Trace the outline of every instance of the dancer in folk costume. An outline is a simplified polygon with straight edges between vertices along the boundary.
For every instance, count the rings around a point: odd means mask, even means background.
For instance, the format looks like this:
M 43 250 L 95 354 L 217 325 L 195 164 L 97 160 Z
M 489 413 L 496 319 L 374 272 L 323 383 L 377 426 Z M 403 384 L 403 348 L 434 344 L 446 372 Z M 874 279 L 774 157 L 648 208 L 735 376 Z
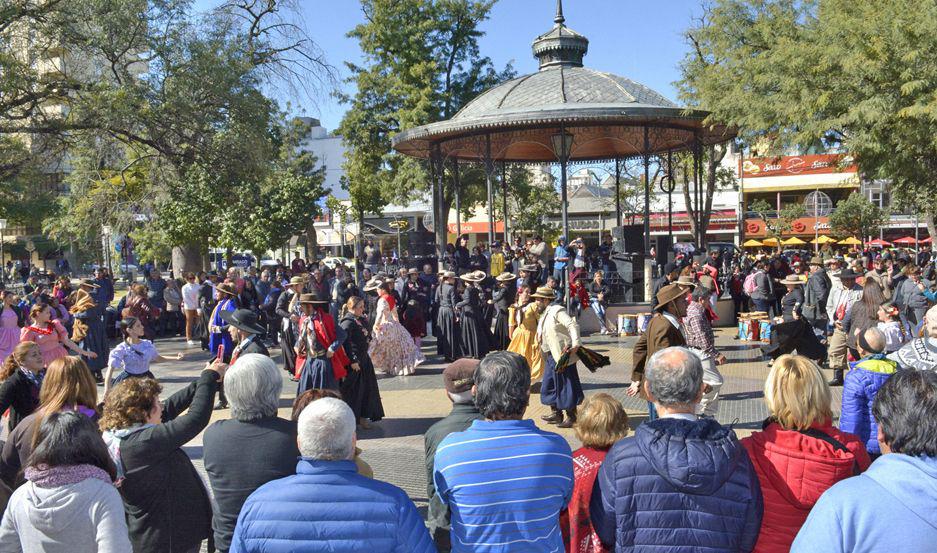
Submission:
M 456 316 L 455 307 L 458 301 L 455 281 L 456 275 L 454 271 L 446 271 L 441 274 L 442 281 L 437 290 L 437 301 L 438 305 L 437 326 L 439 333 L 437 337 L 438 352 L 447 362 L 451 362 L 460 357 L 460 334 Z
M 228 324 L 222 314 L 226 312 L 232 312 L 238 309 L 238 296 L 235 284 L 225 282 L 216 287 L 218 303 L 214 307 L 209 323 L 209 350 L 212 356 L 221 358 L 222 362 L 229 363 L 234 346 L 232 338 L 228 328 Z M 223 409 L 228 407 L 222 383 L 218 389 L 218 399 L 215 409 Z
M 299 323 L 302 313 L 298 300 L 306 280 L 300 276 L 293 276 L 277 301 L 274 313 L 281 319 L 281 326 L 279 334 L 279 342 L 284 364 L 284 368 L 292 377 L 297 366 L 295 352 L 299 330 Z
M 509 320 L 509 308 L 514 302 L 517 289 L 515 285 L 516 275 L 509 272 L 505 272 L 496 277 L 497 287 L 494 291 L 491 300 L 495 309 L 495 317 L 492 349 L 499 350 L 505 350 L 510 343 L 511 337 L 509 330 L 510 325 Z
M 336 324 L 329 311 L 329 298 L 314 292 L 300 295 L 299 302 L 304 314 L 299 324 L 299 335 L 296 346 L 298 381 L 297 396 L 310 389 L 324 389 L 339 390 L 339 383 L 346 375 L 350 363 L 342 345 L 347 337 L 345 330 Z
M 506 350 L 522 355 L 526 359 L 531 370 L 531 384 L 539 382 L 543 374 L 544 359 L 537 337 L 537 327 L 541 312 L 539 304 L 530 300 L 531 290 L 525 285 L 520 288 L 517 301 L 511 308 L 510 316 L 513 329 L 511 334 L 512 338 Z
M 396 375 L 409 375 L 414 373 L 416 366 L 424 361 L 424 357 L 420 349 L 416 347 L 409 333 L 399 322 L 396 301 L 392 294 L 393 286 L 390 282 L 383 282 L 379 289 L 379 297 L 377 310 L 373 327 L 373 338 L 368 351 L 375 367 Z
M 366 429 L 370 427 L 370 422 L 376 422 L 385 417 L 374 367 L 368 352 L 368 341 L 371 330 L 364 317 L 365 305 L 364 300 L 357 296 L 351 296 L 343 308 L 343 314 L 339 324 L 348 336 L 344 346 L 350 362 L 350 370 L 339 386 L 343 400 L 352 408 L 360 427 Z
M 69 296 L 70 313 L 75 317 L 71 339 L 85 350 L 95 352 L 95 358 L 89 360 L 87 364 L 98 382 L 102 382 L 102 371 L 106 365 L 108 357 L 108 348 L 104 316 L 107 300 L 100 286 L 91 279 L 82 279 L 79 288 Z
M 490 352 L 490 346 L 491 334 L 482 317 L 479 284 L 485 277 L 485 273 L 477 271 L 464 274 L 460 277 L 466 284 L 461 300 L 455 307 L 460 312 L 461 326 L 461 340 L 462 356 L 481 359 Z
M 44 366 L 48 367 L 52 361 L 68 355 L 67 348 L 78 355 L 90 358 L 94 358 L 98 355 L 92 351 L 83 349 L 69 339 L 67 331 L 59 321 L 51 319 L 52 310 L 47 304 L 37 303 L 30 309 L 30 317 L 33 322 L 22 329 L 20 336 L 20 342 L 35 342 L 39 347 L 43 360 Z

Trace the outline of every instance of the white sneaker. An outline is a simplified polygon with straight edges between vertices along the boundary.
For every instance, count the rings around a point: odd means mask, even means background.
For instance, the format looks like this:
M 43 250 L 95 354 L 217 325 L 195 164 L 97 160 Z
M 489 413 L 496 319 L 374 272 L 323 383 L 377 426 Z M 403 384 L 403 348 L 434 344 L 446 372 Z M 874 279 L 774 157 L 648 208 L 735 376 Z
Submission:
M 192 347 L 193 347 L 197 344 L 195 343 L 197 342 L 191 340 L 187 341 L 187 346 Z

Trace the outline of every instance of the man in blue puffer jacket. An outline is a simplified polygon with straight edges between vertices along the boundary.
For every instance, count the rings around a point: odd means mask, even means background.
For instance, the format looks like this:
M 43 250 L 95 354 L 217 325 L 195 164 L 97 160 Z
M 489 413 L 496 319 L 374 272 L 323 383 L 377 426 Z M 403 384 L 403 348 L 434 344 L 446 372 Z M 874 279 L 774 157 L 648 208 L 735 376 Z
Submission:
M 749 457 L 732 430 L 708 418 L 699 419 L 693 414 L 703 392 L 703 369 L 698 357 L 685 348 L 671 347 L 656 352 L 648 362 L 645 371 L 645 390 L 661 418 L 641 425 L 633 436 L 621 440 L 610 450 L 597 476 L 590 504 L 592 522 L 601 541 L 618 552 L 724 552 L 752 551 L 758 537 L 763 513 L 763 503 L 759 483 Z
M 322 398 L 309 404 L 301 413 L 298 422 L 298 444 L 301 455 L 296 475 L 269 482 L 250 495 L 240 511 L 229 553 L 289 553 L 299 551 L 307 553 L 436 553 L 436 548 L 415 506 L 404 491 L 392 485 L 359 475 L 353 460 L 355 452 L 355 416 L 345 402 L 333 398 Z
M 886 341 L 884 334 L 877 328 L 870 328 L 858 336 L 857 345 L 861 358 L 845 376 L 839 428 L 843 431 L 854 434 L 866 443 L 866 449 L 874 459 L 881 453 L 877 435 L 877 423 L 872 411 L 873 403 L 879 389 L 897 370 L 897 362 L 885 357 L 884 352 Z

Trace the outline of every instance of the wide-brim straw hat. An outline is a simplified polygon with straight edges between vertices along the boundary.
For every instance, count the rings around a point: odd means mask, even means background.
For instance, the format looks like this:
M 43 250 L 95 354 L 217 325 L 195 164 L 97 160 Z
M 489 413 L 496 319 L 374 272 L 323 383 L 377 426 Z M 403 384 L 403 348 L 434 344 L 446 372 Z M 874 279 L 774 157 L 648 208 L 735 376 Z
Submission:
M 677 299 L 686 295 L 687 291 L 683 284 L 673 283 L 662 287 L 658 292 L 656 296 L 658 302 L 654 309 L 656 311 L 662 310 L 668 304 Z
M 305 285 L 306 281 L 305 277 L 299 276 L 293 276 L 290 280 L 287 286 L 301 285 Z
M 370 280 L 364 285 L 363 290 L 364 292 L 368 292 L 376 290 L 380 287 L 384 280 L 375 277 Z
M 446 279 L 450 278 L 454 278 L 457 276 L 455 272 L 450 270 L 447 270 L 440 273 L 441 278 Z
M 813 256 L 809 261 L 809 265 L 813 265 L 822 266 L 824 263 L 821 257 L 819 256 Z
M 556 299 L 556 294 L 555 290 L 551 287 L 547 286 L 540 286 L 534 293 L 530 295 L 531 298 L 550 299 Z
M 780 281 L 781 284 L 788 285 L 803 285 L 805 281 L 793 275 L 787 275 L 784 279 Z
M 510 272 L 504 272 L 495 278 L 497 279 L 495 280 L 502 282 L 514 280 L 518 277 L 517 276 Z
M 236 288 L 233 284 L 227 283 L 222 283 L 215 288 L 220 292 L 233 296 L 237 296 Z
M 420 271 L 418 269 L 414 268 L 410 268 L 407 273 L 409 275 L 419 275 L 420 273 Z
M 519 271 L 526 272 L 535 272 L 539 271 L 539 266 L 534 264 L 525 264 L 525 265 L 520 266 Z
M 693 281 L 691 277 L 681 276 L 673 283 L 684 287 L 695 288 L 698 284 L 697 282 Z
M 85 278 L 80 281 L 80 286 L 86 286 L 94 288 L 100 288 L 100 285 L 96 284 L 92 279 L 89 279 Z
M 314 292 L 310 293 L 305 293 L 300 295 L 299 303 L 302 304 L 323 305 L 327 305 L 329 301 L 320 297 L 317 293 Z
M 461 279 L 466 281 L 473 282 L 480 282 L 486 278 L 486 274 L 482 271 L 474 271 L 461 275 Z

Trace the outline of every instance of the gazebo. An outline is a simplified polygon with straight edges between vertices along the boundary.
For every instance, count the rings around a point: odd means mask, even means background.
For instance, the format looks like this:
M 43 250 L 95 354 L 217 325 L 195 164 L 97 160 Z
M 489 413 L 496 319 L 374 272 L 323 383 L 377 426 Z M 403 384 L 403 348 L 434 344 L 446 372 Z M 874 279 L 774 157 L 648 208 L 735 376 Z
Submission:
M 694 188 L 700 206 L 702 197 L 702 147 L 734 138 L 734 132 L 720 125 L 703 125 L 708 112 L 680 107 L 648 87 L 621 76 L 584 67 L 583 60 L 589 45 L 588 39 L 565 25 L 562 1 L 557 0 L 554 27 L 533 41 L 533 54 L 539 61 L 539 71 L 507 81 L 480 94 L 450 119 L 405 130 L 394 137 L 393 146 L 399 153 L 431 161 L 433 169 L 434 225 L 445 225 L 447 214 L 440 213 L 438 197 L 444 186 L 445 163 L 452 163 L 454 185 L 458 191 L 458 166 L 460 162 L 481 163 L 485 169 L 489 204 L 489 240 L 494 241 L 493 192 L 496 164 L 559 164 L 563 235 L 568 236 L 567 168 L 569 164 L 605 160 L 616 160 L 616 193 L 620 186 L 621 178 L 618 161 L 635 157 L 643 159 L 645 195 L 643 225 L 645 254 L 650 250 L 650 168 L 652 156 L 661 155 L 671 160 L 674 152 L 690 150 L 694 153 L 697 181 Z M 620 226 L 620 194 L 616 194 L 616 209 Z M 675 176 L 671 170 L 667 180 L 672 191 Z M 509 237 L 505 202 L 505 237 Z M 436 244 L 441 257 L 445 244 Z M 507 193 L 502 177 L 502 190 Z

